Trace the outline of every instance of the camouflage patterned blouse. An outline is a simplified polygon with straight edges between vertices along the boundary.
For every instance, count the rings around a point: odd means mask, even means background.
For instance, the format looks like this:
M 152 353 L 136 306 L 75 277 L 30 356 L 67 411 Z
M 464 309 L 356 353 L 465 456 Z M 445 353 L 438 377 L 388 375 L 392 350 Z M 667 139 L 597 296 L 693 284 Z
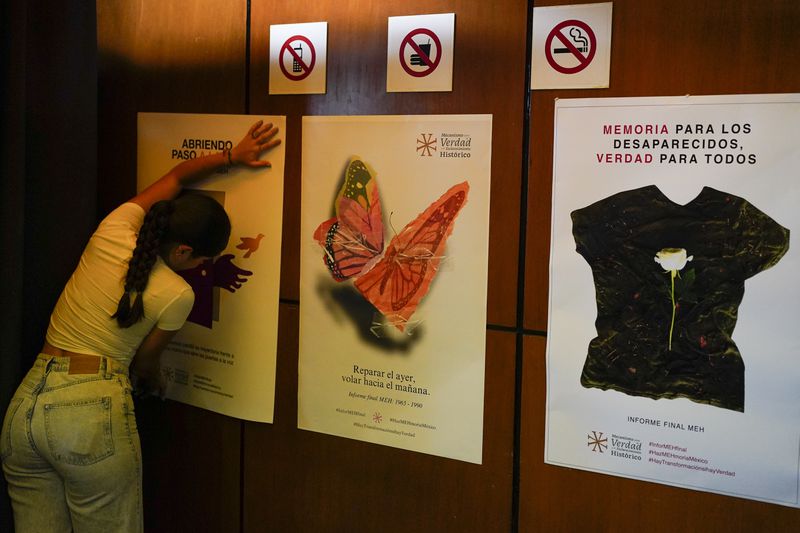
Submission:
M 742 198 L 707 187 L 691 202 L 681 206 L 671 201 L 654 184 L 643 188 L 621 192 L 572 213 L 573 231 L 578 251 L 591 266 L 596 290 L 598 336 L 591 341 L 581 377 L 581 385 L 658 399 L 680 397 L 733 410 L 744 411 L 744 362 L 732 338 L 746 279 L 776 264 L 789 248 L 789 231 Z

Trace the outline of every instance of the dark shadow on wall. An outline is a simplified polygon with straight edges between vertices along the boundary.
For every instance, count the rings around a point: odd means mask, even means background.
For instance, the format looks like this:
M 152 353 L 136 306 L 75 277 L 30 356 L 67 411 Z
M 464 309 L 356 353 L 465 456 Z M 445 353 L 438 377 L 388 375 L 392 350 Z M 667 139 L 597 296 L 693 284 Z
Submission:
M 3 315 L 0 324 L 3 346 L 0 356 L 0 413 L 4 414 L 11 395 L 41 346 L 52 307 L 75 265 L 95 222 L 97 93 L 96 86 L 96 22 L 94 4 L 73 0 L 59 4 L 58 11 L 42 0 L 28 0 L 2 3 L 0 18 L 4 23 L 1 31 L 3 116 L 0 142 L 1 182 L 0 235 L 3 257 L 0 275 L 0 292 L 3 296 Z M 0 531 L 12 531 L 10 504 L 3 479 L 0 500 Z
M 0 20 L 6 21 L 17 31 L 0 31 L 0 51 L 1 55 L 0 88 L 4 111 L 0 129 L 0 174 L 3 178 L 0 182 L 0 244 L 4 257 L 21 257 L 23 253 L 24 155 L 24 110 L 25 94 L 24 73 L 25 63 L 23 54 L 25 34 L 25 3 L 6 2 L 0 8 Z M 4 415 L 7 406 L 20 378 L 21 359 L 20 355 L 22 319 L 22 280 L 17 269 L 18 263 L 14 261 L 2 261 L 0 265 L 0 290 L 4 296 L 3 315 L 0 325 L 0 334 L 4 340 L 3 349 L 0 353 L 0 417 Z M 4 477 L 0 476 L 0 531 L 13 531 L 10 502 Z
M 138 65 L 119 55 L 98 50 L 98 175 L 103 177 L 98 184 L 98 212 L 101 217 L 136 194 L 137 138 L 137 112 L 237 114 L 245 114 L 245 65 L 201 65 L 190 67 L 173 65 L 165 66 Z
M 150 398 L 136 400 L 136 415 L 143 456 L 143 498 L 145 531 L 239 531 L 241 484 L 240 462 L 242 421 L 181 403 Z M 244 53 L 242 48 L 242 62 L 238 64 L 199 64 L 195 66 L 137 64 L 129 58 L 103 50 L 98 50 L 98 175 L 103 177 L 98 185 L 98 217 L 103 216 L 136 193 L 137 171 L 137 112 L 220 114 L 245 114 L 246 83 Z

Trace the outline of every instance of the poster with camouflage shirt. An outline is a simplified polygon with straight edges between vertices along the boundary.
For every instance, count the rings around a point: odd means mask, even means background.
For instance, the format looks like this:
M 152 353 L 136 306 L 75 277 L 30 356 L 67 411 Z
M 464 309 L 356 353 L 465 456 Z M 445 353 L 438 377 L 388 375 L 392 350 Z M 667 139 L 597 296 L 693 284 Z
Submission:
M 800 95 L 729 96 L 558 100 L 555 113 L 554 180 L 547 363 L 548 381 L 545 459 L 548 463 L 797 507 L 800 455 L 800 332 L 796 326 L 800 313 L 797 246 L 792 242 L 800 228 L 800 186 L 795 179 L 800 157 L 795 131 L 800 119 Z

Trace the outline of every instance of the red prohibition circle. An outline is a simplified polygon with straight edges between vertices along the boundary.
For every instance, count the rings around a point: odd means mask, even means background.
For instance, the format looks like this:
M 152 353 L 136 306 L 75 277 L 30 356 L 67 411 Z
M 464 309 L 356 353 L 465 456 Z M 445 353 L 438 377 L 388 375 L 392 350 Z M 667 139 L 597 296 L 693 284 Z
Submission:
M 316 51 L 311 41 L 307 38 L 301 35 L 296 35 L 287 39 L 280 49 L 278 62 L 281 70 L 288 79 L 295 81 L 299 81 L 308 77 L 312 71 L 316 60 Z M 307 44 L 310 50 L 310 60 L 308 64 L 297 54 L 290 44 L 298 40 Z M 288 71 L 284 64 L 284 55 L 285 51 L 289 53 L 293 60 L 298 62 L 302 70 L 300 74 L 294 74 Z
M 400 64 L 406 73 L 414 77 L 423 77 L 432 73 L 437 67 L 442 56 L 442 48 L 441 43 L 437 35 L 431 30 L 424 28 L 419 28 L 412 31 L 402 39 L 399 51 L 399 58 Z M 428 61 L 422 60 L 430 67 L 426 70 L 420 71 L 416 71 L 412 69 L 406 64 L 404 55 L 406 46 L 411 46 L 414 51 L 422 58 L 426 58 Z M 413 41 L 413 37 L 420 34 L 427 35 L 432 39 L 437 51 L 436 58 L 433 62 L 430 62 L 430 57 L 426 55 L 415 41 Z
M 594 33 L 589 25 L 579 20 L 572 19 L 564 21 L 555 26 L 548 36 L 544 45 L 546 58 L 549 64 L 557 71 L 563 74 L 573 74 L 584 70 L 591 62 L 595 55 L 596 49 L 596 38 Z M 588 55 L 584 56 L 566 36 L 560 30 L 570 26 L 575 26 L 584 30 L 588 35 L 590 42 L 590 49 Z M 553 56 L 551 46 L 554 38 L 557 38 L 570 52 L 578 60 L 579 64 L 573 67 L 565 67 L 559 64 Z

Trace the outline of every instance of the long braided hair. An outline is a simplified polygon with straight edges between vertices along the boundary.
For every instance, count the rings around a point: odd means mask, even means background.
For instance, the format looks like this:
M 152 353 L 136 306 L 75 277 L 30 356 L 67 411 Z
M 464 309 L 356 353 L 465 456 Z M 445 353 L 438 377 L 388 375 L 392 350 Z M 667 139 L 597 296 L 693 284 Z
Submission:
M 146 215 L 137 237 L 136 247 L 133 252 L 124 281 L 124 292 L 119 301 L 116 313 L 112 316 L 121 328 L 127 328 L 144 318 L 143 294 L 146 288 L 152 268 L 159 256 L 166 257 L 173 246 L 184 244 L 191 247 L 193 256 L 213 257 L 221 253 L 227 245 L 231 229 L 229 218 L 221 205 L 210 197 L 200 194 L 188 193 L 174 200 L 160 201 L 154 204 Z

